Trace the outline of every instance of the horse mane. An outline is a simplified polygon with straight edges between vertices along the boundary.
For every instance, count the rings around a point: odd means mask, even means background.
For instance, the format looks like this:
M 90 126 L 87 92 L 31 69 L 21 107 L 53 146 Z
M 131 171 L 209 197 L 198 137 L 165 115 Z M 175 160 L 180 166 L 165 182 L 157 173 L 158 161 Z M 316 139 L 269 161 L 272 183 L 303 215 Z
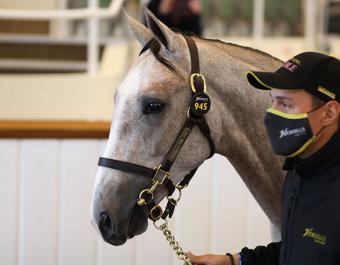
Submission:
M 150 49 L 152 53 L 158 61 L 168 68 L 168 69 L 176 74 L 180 74 L 177 70 L 175 66 L 165 58 L 160 55 L 159 53 L 161 46 L 161 44 L 154 38 L 153 38 L 148 42 L 146 43 L 139 54 L 139 55 L 143 54 L 146 50 Z M 187 32 L 184 34 L 180 32 L 176 29 L 171 29 L 186 36 L 190 36 L 204 41 L 216 43 L 221 44 L 225 46 L 232 46 L 250 51 L 251 51 L 266 57 L 270 59 L 277 60 L 278 62 L 282 62 L 281 60 L 265 52 L 251 47 L 239 45 L 234 43 L 224 42 L 218 39 L 211 39 L 200 37 L 195 34 L 191 33 L 187 33 Z
M 150 50 L 157 60 L 158 61 L 168 68 L 171 71 L 177 74 L 180 74 L 174 65 L 166 59 L 159 54 L 159 53 L 161 46 L 159 42 L 154 38 L 153 38 L 148 42 L 146 43 L 139 54 L 139 55 L 143 54 L 146 50 L 150 49 Z
M 238 44 L 228 42 L 224 42 L 218 39 L 210 39 L 201 37 L 197 37 L 197 38 L 205 41 L 217 43 L 228 46 L 232 46 L 250 51 L 254 52 L 258 54 L 260 54 L 271 59 L 278 60 L 276 61 L 283 62 L 280 59 L 270 54 L 252 47 L 240 45 Z

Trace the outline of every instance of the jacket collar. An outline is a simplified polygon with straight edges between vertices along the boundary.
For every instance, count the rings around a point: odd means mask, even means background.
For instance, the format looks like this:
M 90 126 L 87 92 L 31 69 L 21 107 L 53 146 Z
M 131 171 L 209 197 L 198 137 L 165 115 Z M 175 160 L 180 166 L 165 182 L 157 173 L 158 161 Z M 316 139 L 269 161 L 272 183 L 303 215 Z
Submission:
M 319 150 L 314 154 L 306 159 L 302 159 L 298 157 L 291 158 L 287 158 L 284 162 L 283 166 L 283 170 L 294 170 L 298 173 L 301 178 L 309 178 L 320 175 L 336 163 L 340 163 L 340 131 L 336 132 L 330 140 Z

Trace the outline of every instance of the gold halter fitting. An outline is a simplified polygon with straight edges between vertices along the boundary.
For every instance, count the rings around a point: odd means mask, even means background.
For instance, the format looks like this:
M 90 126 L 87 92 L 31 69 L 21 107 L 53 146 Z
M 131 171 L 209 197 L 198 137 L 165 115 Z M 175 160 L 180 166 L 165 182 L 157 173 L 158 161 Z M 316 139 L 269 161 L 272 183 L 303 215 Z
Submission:
M 139 199 L 137 203 L 140 206 L 146 205 L 147 203 L 144 197 L 144 194 L 147 193 L 151 196 L 152 200 L 154 197 L 153 193 L 156 190 L 158 186 L 163 184 L 165 180 L 169 178 L 171 175 L 169 172 L 162 169 L 162 165 L 158 165 L 160 166 L 154 168 L 154 170 L 156 170 L 155 174 L 152 180 L 152 184 L 151 188 L 142 190 L 140 194 L 139 195 Z
M 191 88 L 193 92 L 194 93 L 198 92 L 196 90 L 194 81 L 195 77 L 201 78 L 203 82 L 204 92 L 205 94 L 207 89 L 206 86 L 206 82 L 205 78 L 202 74 L 196 73 L 192 73 L 194 74 L 191 74 L 190 78 L 190 82 Z

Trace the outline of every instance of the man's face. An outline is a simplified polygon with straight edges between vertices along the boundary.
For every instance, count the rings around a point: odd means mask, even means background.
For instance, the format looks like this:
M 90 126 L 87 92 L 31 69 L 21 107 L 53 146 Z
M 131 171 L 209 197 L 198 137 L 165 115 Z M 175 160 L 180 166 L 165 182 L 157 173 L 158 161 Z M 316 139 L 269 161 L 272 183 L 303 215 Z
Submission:
M 312 96 L 305 91 L 300 89 L 298 90 L 286 90 L 274 89 L 269 92 L 271 96 L 272 100 L 272 108 L 276 109 L 283 112 L 290 114 L 297 114 L 309 112 L 312 108 Z
M 269 92 L 271 96 L 272 100 L 272 108 L 273 108 L 282 112 L 290 114 L 298 114 L 305 113 L 309 112 L 315 108 L 312 97 L 309 93 L 304 90 L 300 89 L 294 90 L 286 90 L 274 89 Z M 316 134 L 320 130 L 323 125 L 322 118 L 322 107 L 309 114 L 309 120 L 313 133 Z

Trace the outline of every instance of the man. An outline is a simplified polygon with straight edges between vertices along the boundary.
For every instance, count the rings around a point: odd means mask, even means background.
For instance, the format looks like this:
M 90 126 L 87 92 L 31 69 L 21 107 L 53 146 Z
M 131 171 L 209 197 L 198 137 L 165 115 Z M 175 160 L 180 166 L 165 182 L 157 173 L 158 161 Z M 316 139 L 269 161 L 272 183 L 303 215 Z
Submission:
M 185 33 L 192 33 L 196 35 L 201 36 L 202 35 L 201 14 L 201 7 L 200 0 L 151 0 L 147 6 L 147 8 L 151 11 L 164 23 L 168 26 L 175 29 Z
M 259 89 L 268 90 L 272 98 L 272 106 L 268 109 L 264 120 L 267 131 L 274 153 L 287 157 L 282 168 L 288 172 L 284 183 L 282 197 L 282 211 L 281 242 L 271 243 L 267 246 L 260 246 L 252 250 L 244 247 L 238 254 L 196 256 L 189 252 L 189 256 L 193 264 L 216 265 L 227 265 L 231 264 L 254 265 L 340 265 L 340 259 L 340 128 L 340 61 L 333 57 L 313 52 L 307 52 L 298 55 L 288 61 L 274 73 L 266 72 L 247 72 L 247 78 L 251 85 Z

